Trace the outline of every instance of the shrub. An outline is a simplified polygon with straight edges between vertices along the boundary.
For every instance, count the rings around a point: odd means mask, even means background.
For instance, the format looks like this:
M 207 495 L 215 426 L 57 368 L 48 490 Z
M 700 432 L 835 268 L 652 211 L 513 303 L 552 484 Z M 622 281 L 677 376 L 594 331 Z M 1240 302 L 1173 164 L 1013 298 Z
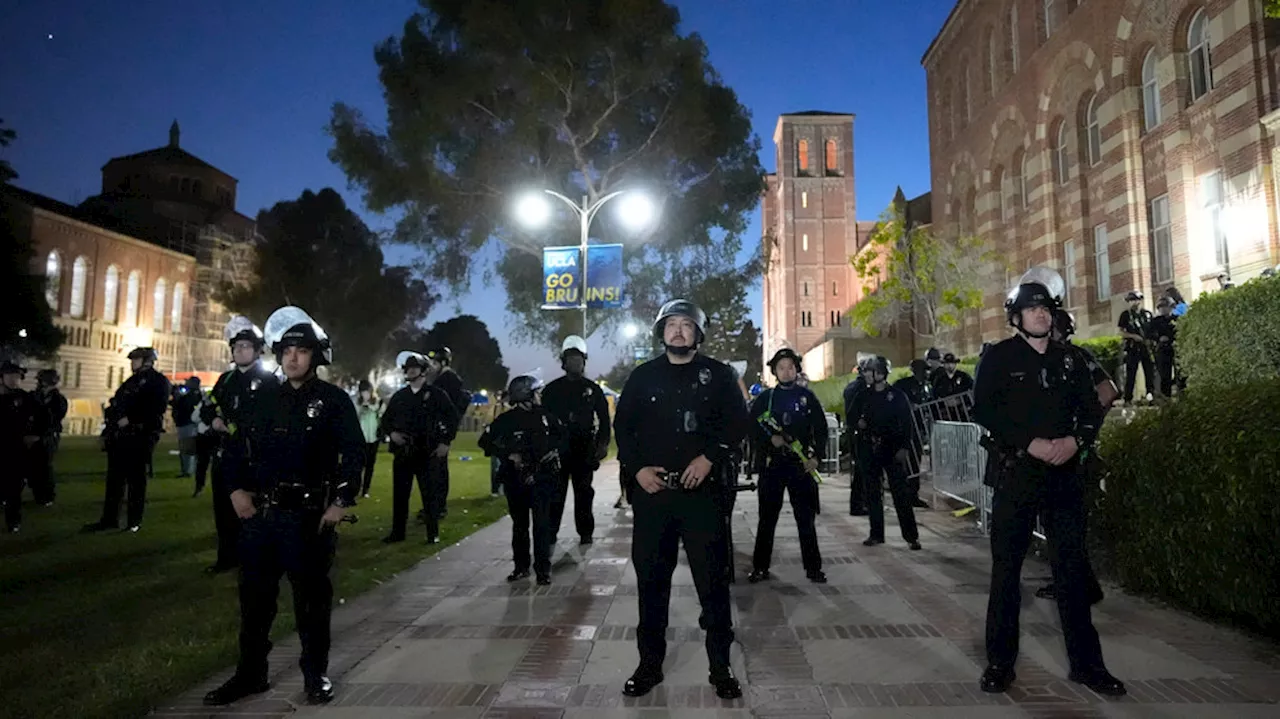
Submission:
M 1073 340 L 1075 344 L 1091 352 L 1099 363 L 1113 379 L 1118 381 L 1122 358 L 1122 339 L 1119 335 Z
M 1090 532 L 1105 568 L 1127 588 L 1158 596 L 1190 610 L 1213 617 L 1233 620 L 1280 638 L 1280 554 L 1280 511 L 1275 500 L 1276 477 L 1280 475 L 1280 443 L 1273 441 L 1280 429 L 1280 381 L 1270 380 L 1240 384 L 1218 392 L 1195 392 L 1158 411 L 1139 413 L 1130 424 L 1111 422 L 1105 424 L 1100 449 L 1108 468 L 1104 489 L 1094 506 Z
M 1177 351 L 1182 370 L 1187 378 L 1189 391 L 1216 390 L 1235 384 L 1280 376 L 1280 280 L 1263 278 L 1251 281 L 1230 290 L 1203 295 L 1195 300 L 1178 323 Z

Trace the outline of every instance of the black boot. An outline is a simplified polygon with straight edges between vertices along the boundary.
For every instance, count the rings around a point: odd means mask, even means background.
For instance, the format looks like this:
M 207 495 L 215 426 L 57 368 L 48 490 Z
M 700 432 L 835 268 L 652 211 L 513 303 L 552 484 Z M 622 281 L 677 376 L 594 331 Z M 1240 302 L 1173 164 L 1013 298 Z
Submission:
M 1016 675 L 1012 666 L 1001 666 L 992 664 L 988 666 L 981 677 L 980 687 L 983 692 L 990 693 L 1004 693 L 1015 679 Z
M 1085 686 L 1098 694 L 1105 696 L 1117 697 L 1127 695 L 1127 690 L 1122 682 L 1103 668 L 1084 671 L 1072 671 L 1069 675 L 1069 679 L 1074 682 Z
M 664 677 L 660 669 L 652 669 L 642 666 L 625 682 L 623 690 L 624 695 L 632 697 L 640 697 L 648 694 L 655 687 L 663 681 Z
M 754 569 L 748 576 L 748 581 L 753 584 L 770 579 L 772 577 L 768 569 Z
M 806 577 L 812 582 L 818 584 L 824 584 L 828 583 L 828 578 L 822 570 L 812 570 L 807 572 L 806 573 Z
M 209 692 L 204 696 L 203 703 L 209 706 L 221 706 L 230 704 L 242 698 L 267 691 L 271 687 L 265 678 L 252 679 L 236 674 L 219 687 Z
M 507 576 L 506 580 L 509 582 L 515 582 L 529 577 L 531 572 L 527 569 L 517 569 Z
M 743 691 L 740 683 L 729 668 L 711 670 L 709 681 L 715 689 L 717 696 L 722 699 L 730 700 L 739 698 L 743 696 Z
M 334 699 L 334 692 L 333 685 L 328 677 L 322 675 L 314 678 L 305 679 L 305 687 L 308 703 L 313 704 L 326 704 L 330 702 Z

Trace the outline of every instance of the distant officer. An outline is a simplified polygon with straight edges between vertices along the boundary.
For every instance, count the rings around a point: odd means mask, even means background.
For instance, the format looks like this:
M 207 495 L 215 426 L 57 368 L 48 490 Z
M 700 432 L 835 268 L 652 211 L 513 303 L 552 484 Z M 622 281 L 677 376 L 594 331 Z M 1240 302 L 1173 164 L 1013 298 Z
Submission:
M 988 664 L 980 683 L 983 692 L 1005 692 L 1015 678 L 1014 666 L 1019 649 L 1020 576 L 1037 515 L 1043 519 L 1048 540 L 1060 617 L 1070 664 L 1070 678 L 1100 694 L 1115 696 L 1125 694 L 1124 685 L 1107 671 L 1091 616 L 1088 594 L 1088 560 L 1084 543 L 1085 506 L 1078 469 L 1079 451 L 1092 447 L 1104 414 L 1087 367 L 1062 343 L 1051 340 L 1053 313 L 1059 309 L 1064 285 L 1058 273 L 1039 266 L 1025 274 L 1006 302 L 1007 321 L 1018 334 L 993 346 L 984 359 L 975 389 L 975 419 L 991 433 L 987 444 L 992 457 L 986 481 L 994 487 L 991 522 L 992 577 L 987 616 L 986 645 Z
M 891 370 L 890 363 L 882 356 L 876 356 L 867 366 L 869 388 L 857 396 L 851 416 L 857 433 L 854 441 L 865 464 L 864 477 L 870 524 L 870 536 L 862 543 L 868 547 L 885 543 L 885 533 L 882 480 L 886 475 L 902 534 L 911 550 L 920 550 L 919 535 L 912 502 L 913 496 L 906 475 L 907 453 L 911 437 L 911 404 L 905 393 L 890 387 L 887 380 Z
M 1141 291 L 1134 290 L 1127 293 L 1126 297 L 1129 307 L 1121 313 L 1117 325 L 1123 340 L 1122 350 L 1124 358 L 1125 378 L 1123 397 L 1126 405 L 1132 404 L 1138 366 L 1142 367 L 1145 382 L 1149 391 L 1154 393 L 1159 391 L 1157 380 L 1154 373 L 1153 360 L 1149 348 L 1151 333 L 1152 313 L 1143 307 L 1144 296 Z
M 938 398 L 947 398 L 973 390 L 973 379 L 965 372 L 958 369 L 959 359 L 954 353 L 948 352 L 943 356 L 941 371 L 935 373 L 933 379 L 935 393 Z
M 127 488 L 127 528 L 132 532 L 139 531 L 144 511 L 148 475 L 147 469 L 158 435 L 163 429 L 163 419 L 170 395 L 170 382 L 153 367 L 159 357 L 152 347 L 133 349 L 128 356 L 134 373 L 117 389 L 105 418 L 106 424 L 103 437 L 108 455 L 105 501 L 101 519 L 84 527 L 84 531 L 93 532 L 118 528 L 120 504 Z
M 440 506 L 444 499 L 438 483 L 433 484 L 433 471 L 439 471 L 439 460 L 447 460 L 450 445 L 456 436 L 458 417 L 456 408 L 443 389 L 429 384 L 424 372 L 428 366 L 427 358 L 415 352 L 404 351 L 397 358 L 397 364 L 402 370 L 407 384 L 392 396 L 382 417 L 379 434 L 390 438 L 390 450 L 393 455 L 393 509 L 391 530 L 384 543 L 397 543 L 405 540 L 412 487 L 416 478 L 423 503 L 428 545 L 439 542 L 439 526 Z
M 49 420 L 47 432 L 38 445 L 35 461 L 40 464 L 31 468 L 31 487 L 35 501 L 47 507 L 54 503 L 56 496 L 56 481 L 53 464 L 60 443 L 64 419 L 68 412 L 68 402 L 59 389 L 60 379 L 59 373 L 53 369 L 42 369 L 37 374 L 37 388 L 34 396 L 44 407 Z
M 552 535 L 554 539 L 561 523 L 568 492 L 571 486 L 575 498 L 574 518 L 580 544 L 585 545 L 593 542 L 594 520 L 592 509 L 594 491 L 592 486 L 593 474 L 608 453 L 611 437 L 611 431 L 608 404 L 603 391 L 598 384 L 584 377 L 587 355 L 586 341 L 572 334 L 563 343 L 560 358 L 565 375 L 548 384 L 542 394 L 541 401 L 546 410 L 556 417 L 566 429 L 569 440 L 566 454 L 561 458 L 558 491 L 552 506 Z
M 453 402 L 458 417 L 454 430 L 455 434 L 471 403 L 471 395 L 464 387 L 461 378 L 452 367 L 452 351 L 447 346 L 439 345 L 429 350 L 426 354 L 428 365 L 426 372 L 427 382 L 436 388 L 443 391 Z M 447 514 L 447 503 L 449 492 L 449 464 L 447 454 L 442 457 L 434 456 L 428 459 L 428 468 L 429 484 L 434 490 L 439 513 L 438 519 L 443 519 Z
M 920 359 L 913 359 L 910 364 L 912 374 L 902 378 L 893 384 L 893 388 L 904 392 L 912 403 L 912 429 L 911 448 L 908 459 L 908 469 L 910 473 L 911 494 L 914 508 L 929 508 L 928 503 L 919 498 L 921 469 L 920 462 L 923 455 L 924 445 L 931 429 L 931 413 L 918 409 L 938 398 L 932 384 L 929 380 L 927 361 Z
M 777 351 L 768 364 L 779 384 L 763 392 L 750 406 L 749 415 L 756 422 L 751 435 L 755 441 L 759 475 L 759 518 L 752 572 L 747 579 L 753 584 L 770 578 L 770 567 L 777 523 L 782 507 L 784 492 L 789 495 L 797 527 L 806 577 L 813 583 L 826 583 L 815 527 L 815 519 L 818 508 L 818 488 L 815 476 L 819 458 L 825 455 L 828 429 L 823 406 L 811 390 L 799 387 L 796 382 L 802 366 L 800 356 L 793 350 L 786 348 Z M 792 447 L 794 441 L 806 455 L 802 459 Z
M 235 487 L 247 486 L 249 482 L 250 463 L 248 439 L 253 430 L 251 423 L 258 415 L 256 408 L 263 397 L 271 394 L 279 385 L 277 377 L 262 366 L 260 358 L 265 343 L 262 331 L 246 317 L 237 315 L 224 326 L 224 336 L 230 348 L 233 368 L 219 376 L 206 402 L 200 407 L 201 423 L 211 426 L 211 432 L 218 444 L 212 460 L 213 511 L 218 542 L 217 561 L 205 571 L 212 573 L 224 572 L 239 566 L 238 546 L 241 522 L 231 502 L 231 495 Z
M 636 632 L 641 664 L 622 689 L 627 696 L 644 696 L 662 681 L 672 576 L 677 564 L 679 545 L 683 543 L 702 608 L 700 627 L 705 631 L 711 683 L 720 698 L 735 699 L 743 692 L 729 665 L 730 649 L 733 639 L 722 504 L 723 490 L 705 484 L 718 463 L 730 461 L 735 447 L 743 441 L 747 427 L 746 408 L 731 367 L 696 352 L 704 338 L 705 314 L 689 300 L 671 300 L 660 309 L 652 330 L 664 344 L 666 353 L 637 367 L 628 379 L 615 414 L 615 428 L 622 472 L 628 479 L 635 520 L 632 552 L 639 588 L 639 623 Z
M 860 353 L 854 379 L 846 385 L 843 391 L 843 405 L 845 417 L 845 436 L 850 438 L 854 437 L 855 427 L 858 417 L 853 413 L 857 398 L 868 386 L 868 371 L 873 355 Z M 851 442 L 850 446 L 852 459 L 851 466 L 850 507 L 849 512 L 851 516 L 867 516 L 866 488 L 867 482 L 864 473 L 869 460 L 860 454 L 863 446 Z
M 1157 303 L 1158 314 L 1152 319 L 1150 327 L 1150 336 L 1155 348 L 1155 364 L 1159 378 L 1159 393 L 1166 398 L 1172 397 L 1176 371 L 1175 352 L 1177 332 L 1177 318 L 1173 315 L 1174 301 L 1168 297 L 1162 297 Z
M 238 475 L 230 498 L 237 514 L 243 520 L 240 551 L 240 656 L 234 676 L 205 696 L 205 704 L 223 705 L 269 689 L 267 658 L 272 645 L 268 637 L 275 617 L 281 576 L 287 575 L 292 587 L 294 611 L 302 648 L 300 662 L 307 698 L 310 703 L 326 703 L 334 699 L 333 683 L 327 678 L 333 588 L 330 575 L 337 541 L 335 528 L 354 504 L 360 484 L 364 450 L 363 437 L 351 398 L 341 389 L 316 377 L 316 369 L 333 361 L 330 342 L 323 330 L 302 310 L 285 306 L 268 317 L 264 334 L 287 380 L 256 404 L 249 441 L 254 463 L 251 475 Z
M 0 500 L 4 505 L 6 524 L 9 533 L 20 532 L 22 520 L 21 505 L 24 482 L 28 475 L 37 470 L 33 461 L 39 449 L 39 444 L 48 432 L 48 416 L 44 408 L 34 396 L 18 387 L 25 376 L 26 369 L 7 359 L 0 366 L 0 457 L 4 457 L 5 467 L 0 474 Z

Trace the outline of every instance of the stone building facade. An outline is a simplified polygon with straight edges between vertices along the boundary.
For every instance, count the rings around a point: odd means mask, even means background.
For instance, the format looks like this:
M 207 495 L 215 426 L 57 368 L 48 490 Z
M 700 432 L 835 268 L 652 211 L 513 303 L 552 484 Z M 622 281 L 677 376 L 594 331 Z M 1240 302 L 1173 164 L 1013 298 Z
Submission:
M 1261 0 L 959 0 L 922 60 L 927 76 L 934 222 L 937 232 L 976 233 L 986 238 L 1008 261 L 988 291 L 984 310 L 972 314 L 950 340 L 957 352 L 972 352 L 1007 333 L 1001 306 L 1009 285 L 1032 263 L 1057 267 L 1068 282 L 1068 301 L 1083 336 L 1111 334 L 1128 290 L 1142 290 L 1150 303 L 1167 287 L 1176 286 L 1187 299 L 1219 288 L 1219 275 L 1243 282 L 1280 260 L 1273 133 L 1280 122 L 1277 105 L 1276 21 L 1264 19 Z

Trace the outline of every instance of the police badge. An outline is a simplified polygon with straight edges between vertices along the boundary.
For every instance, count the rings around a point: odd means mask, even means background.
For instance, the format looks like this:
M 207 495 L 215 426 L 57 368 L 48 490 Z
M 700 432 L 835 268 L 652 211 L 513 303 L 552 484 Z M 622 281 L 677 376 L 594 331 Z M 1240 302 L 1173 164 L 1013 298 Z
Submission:
M 261 380 L 258 378 L 253 378 L 250 383 L 249 390 L 253 392 L 257 391 L 261 385 Z
M 712 375 L 711 371 L 707 368 L 704 367 L 699 370 L 698 378 L 701 385 L 707 385 L 711 382 Z
M 309 418 L 314 419 L 320 416 L 324 404 L 322 400 L 318 399 L 314 399 L 307 405 L 306 414 Z

